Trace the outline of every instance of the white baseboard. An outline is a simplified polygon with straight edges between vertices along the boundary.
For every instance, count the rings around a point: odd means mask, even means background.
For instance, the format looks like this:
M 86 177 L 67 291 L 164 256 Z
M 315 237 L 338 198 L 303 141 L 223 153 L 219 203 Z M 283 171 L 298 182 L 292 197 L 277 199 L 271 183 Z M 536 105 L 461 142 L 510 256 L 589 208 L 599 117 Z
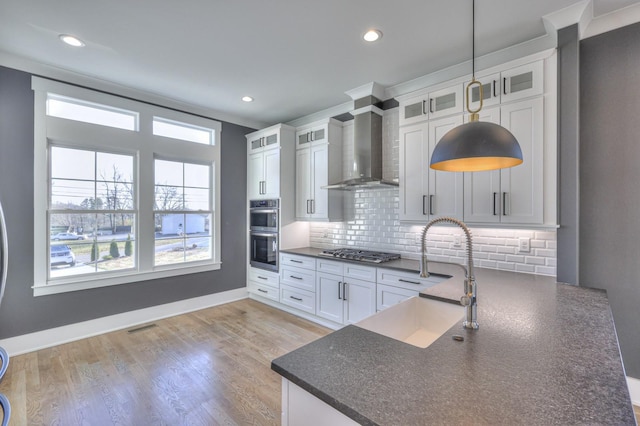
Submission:
M 247 298 L 248 294 L 246 287 L 179 301 L 82 322 L 0 340 L 0 345 L 7 351 L 10 356 L 14 356 L 110 332 L 190 312 Z
M 640 406 L 640 379 L 638 379 L 627 376 L 627 382 L 630 395 L 632 403 L 637 406 Z

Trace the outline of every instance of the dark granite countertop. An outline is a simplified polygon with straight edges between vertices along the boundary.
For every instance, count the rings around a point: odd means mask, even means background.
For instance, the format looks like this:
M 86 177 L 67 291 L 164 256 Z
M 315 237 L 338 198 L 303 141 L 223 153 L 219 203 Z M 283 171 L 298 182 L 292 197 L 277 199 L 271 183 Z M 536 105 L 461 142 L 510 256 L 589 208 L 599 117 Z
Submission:
M 376 425 L 461 424 L 545 424 L 636 424 L 608 301 L 604 291 L 557 284 L 549 277 L 483 269 L 476 269 L 478 288 L 478 318 L 480 329 L 472 332 L 456 325 L 427 348 L 421 349 L 351 325 L 343 328 L 272 361 L 273 370 L 361 424 Z M 425 290 L 421 296 L 447 301 L 458 300 L 462 293 L 462 271 L 457 268 L 434 264 L 429 270 L 453 276 L 449 280 Z M 412 270 L 405 263 L 397 269 L 417 271 L 418 261 Z M 453 341 L 452 335 L 464 335 L 464 342 Z M 299 249 L 312 256 L 315 249 Z M 391 261 L 378 267 L 394 267 Z

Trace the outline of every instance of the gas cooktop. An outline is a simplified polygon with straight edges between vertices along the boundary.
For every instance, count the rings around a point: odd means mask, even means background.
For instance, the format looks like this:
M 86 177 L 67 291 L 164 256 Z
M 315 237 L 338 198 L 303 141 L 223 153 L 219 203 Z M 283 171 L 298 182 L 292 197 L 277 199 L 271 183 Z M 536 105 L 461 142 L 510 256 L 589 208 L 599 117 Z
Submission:
M 400 254 L 364 250 L 347 248 L 339 248 L 337 249 L 327 249 L 318 254 L 322 256 L 333 257 L 343 259 L 375 263 L 381 263 L 393 260 L 400 259 Z

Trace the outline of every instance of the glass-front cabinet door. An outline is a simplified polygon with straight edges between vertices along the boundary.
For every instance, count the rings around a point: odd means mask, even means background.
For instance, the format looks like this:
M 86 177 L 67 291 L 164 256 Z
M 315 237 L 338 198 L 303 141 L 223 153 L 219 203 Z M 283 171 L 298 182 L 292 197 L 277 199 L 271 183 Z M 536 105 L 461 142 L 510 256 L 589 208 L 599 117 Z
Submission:
M 501 73 L 502 90 L 501 99 L 502 103 L 541 94 L 543 93 L 543 61 L 538 61 L 533 63 L 506 70 Z
M 428 100 L 428 96 L 426 93 L 414 96 L 406 99 L 400 102 L 400 111 L 399 124 L 404 125 L 416 123 L 427 119 L 428 115 L 428 109 L 427 104 Z
M 429 94 L 428 104 L 426 105 L 428 109 L 429 119 L 436 118 L 463 112 L 463 102 L 462 89 L 458 83 L 457 85 L 430 93 Z
M 501 91 L 501 83 L 500 72 L 486 76 L 479 77 L 475 78 L 482 84 L 482 107 L 484 108 L 499 104 L 501 99 L 500 95 Z M 480 105 L 480 85 L 475 84 L 470 88 L 469 95 L 469 107 L 473 110 L 477 110 Z M 469 81 L 465 82 L 463 87 L 464 93 L 464 103 L 463 108 L 466 110 L 467 85 L 471 82 Z
M 268 134 L 262 134 L 250 140 L 250 147 L 251 153 L 262 149 L 267 149 L 270 147 L 274 147 L 278 145 L 279 141 L 278 137 L 278 133 L 272 133 Z

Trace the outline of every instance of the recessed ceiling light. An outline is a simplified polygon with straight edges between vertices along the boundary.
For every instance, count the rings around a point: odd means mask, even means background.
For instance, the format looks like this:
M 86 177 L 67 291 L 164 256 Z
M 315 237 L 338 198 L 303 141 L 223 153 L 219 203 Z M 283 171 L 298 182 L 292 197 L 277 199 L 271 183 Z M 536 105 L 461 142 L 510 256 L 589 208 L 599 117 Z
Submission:
M 365 41 L 372 42 L 376 41 L 377 40 L 382 37 L 382 33 L 381 31 L 376 29 L 373 29 L 366 32 L 363 37 Z
M 247 102 L 252 102 L 254 99 L 252 97 L 248 96 L 243 96 L 242 99 L 242 101 Z
M 62 34 L 58 36 L 63 42 L 71 46 L 76 47 L 81 47 L 85 46 L 85 43 L 76 37 L 71 35 L 66 34 Z

